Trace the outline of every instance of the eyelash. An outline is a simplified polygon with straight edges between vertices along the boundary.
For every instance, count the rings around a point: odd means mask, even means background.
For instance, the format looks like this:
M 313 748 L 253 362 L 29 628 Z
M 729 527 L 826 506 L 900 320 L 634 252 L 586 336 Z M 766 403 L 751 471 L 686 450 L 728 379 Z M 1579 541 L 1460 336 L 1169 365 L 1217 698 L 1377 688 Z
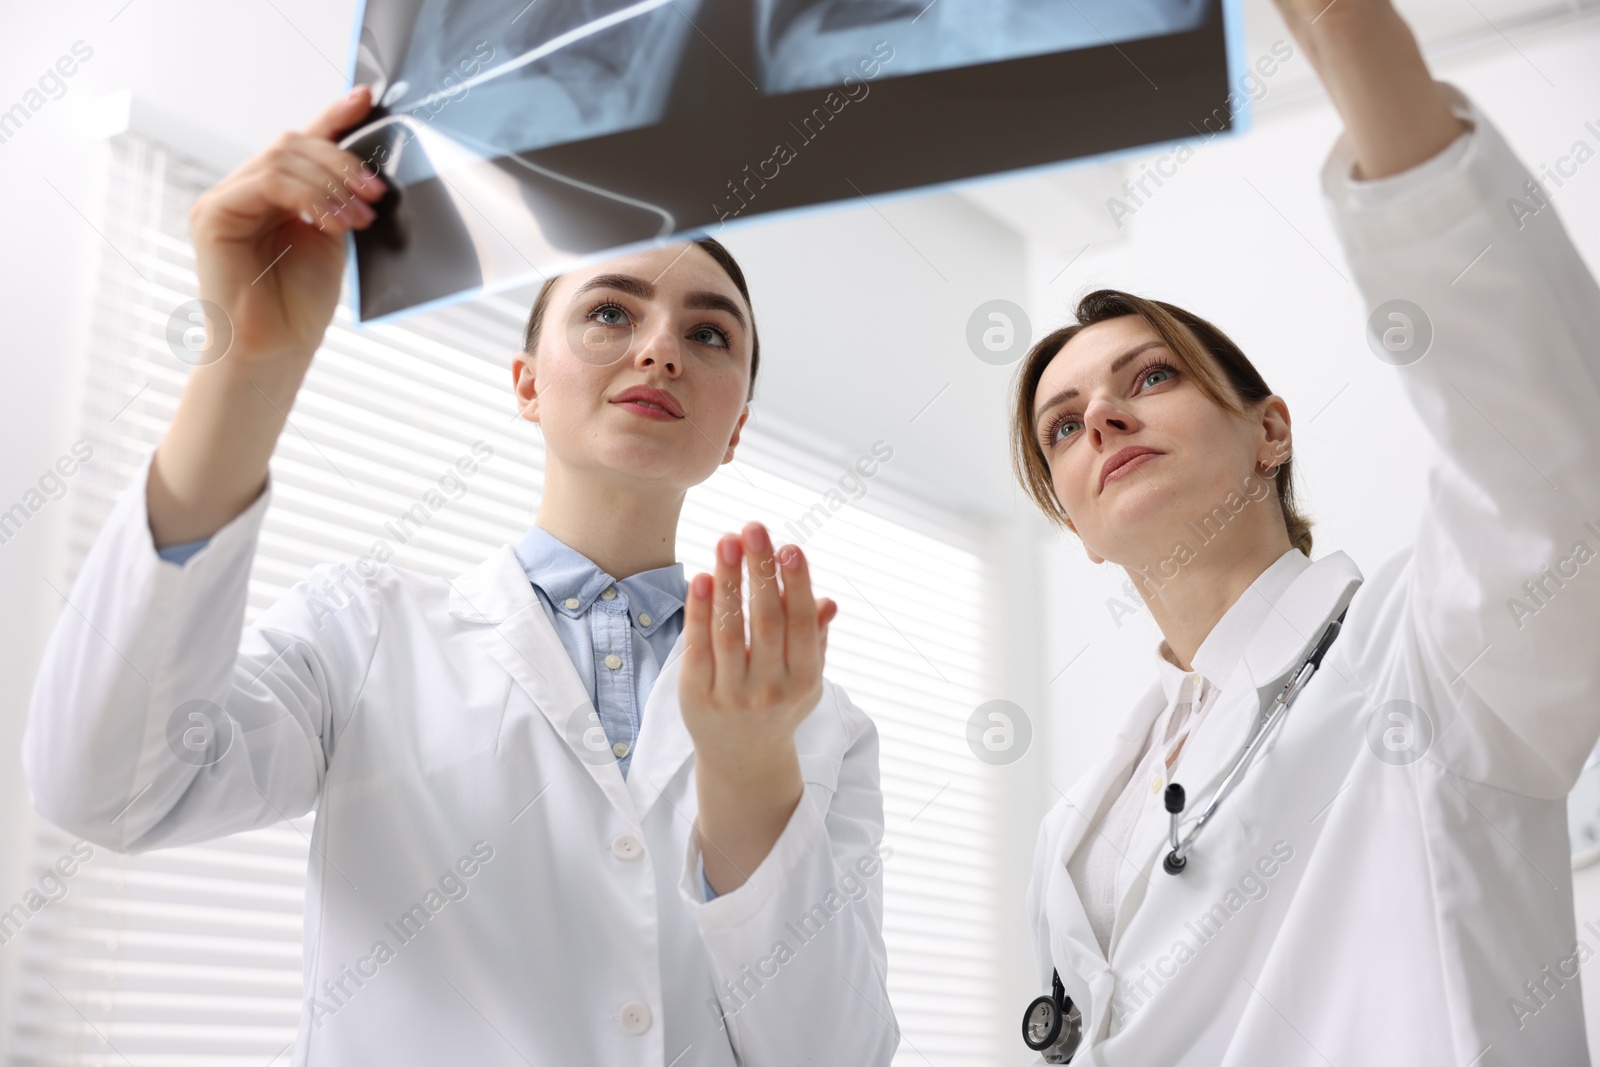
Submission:
M 733 346 L 731 337 L 726 330 L 712 323 L 701 323 L 694 328 L 694 332 L 705 329 L 715 332 L 721 339 L 723 347 L 731 350 Z M 608 300 L 596 304 L 589 309 L 585 316 L 586 319 L 592 319 L 597 312 L 608 308 L 615 309 L 625 315 L 629 315 L 627 309 L 613 301 Z M 615 324 L 601 324 L 605 325 L 617 325 Z
M 1055 434 L 1064 423 L 1074 418 L 1073 414 L 1069 411 L 1056 414 L 1045 426 L 1042 436 L 1042 446 L 1047 451 L 1056 443 Z M 1175 367 L 1165 361 L 1155 360 L 1145 365 L 1133 379 L 1138 384 L 1151 374 L 1159 370 L 1167 371 L 1172 377 L 1168 381 L 1175 379 L 1179 372 Z

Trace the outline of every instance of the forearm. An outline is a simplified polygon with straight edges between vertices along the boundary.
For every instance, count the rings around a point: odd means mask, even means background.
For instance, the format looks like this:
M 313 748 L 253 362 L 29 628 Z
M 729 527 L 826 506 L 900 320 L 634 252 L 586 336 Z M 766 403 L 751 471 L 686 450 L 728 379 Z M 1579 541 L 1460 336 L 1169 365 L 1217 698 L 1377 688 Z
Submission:
M 311 359 L 283 359 L 260 365 L 241 360 L 230 363 L 231 355 L 216 364 L 196 367 L 191 373 L 172 422 L 154 457 L 147 487 L 150 528 L 157 548 L 208 537 L 242 512 L 259 495 L 267 474 L 269 461 Z
M 828 718 L 841 724 L 850 740 L 813 737 L 801 760 L 806 795 L 798 802 L 761 867 L 744 887 L 705 903 L 698 890 L 698 850 L 689 849 L 679 875 L 679 892 L 699 928 L 717 979 L 717 996 L 729 1040 L 739 1062 L 750 1067 L 782 1067 L 802 1063 L 887 1067 L 894 1054 L 898 1032 L 886 988 L 887 953 L 882 936 L 883 870 L 894 851 L 882 842 L 884 821 L 877 771 L 877 737 L 865 714 L 846 701 Z
M 741 887 L 770 852 L 785 828 L 805 792 L 797 755 L 792 743 L 779 752 L 726 760 L 697 752 L 696 765 L 698 812 L 696 823 L 707 881 L 720 896 Z
M 1319 76 L 1342 119 L 1356 155 L 1359 180 L 1372 180 L 1403 172 L 1441 152 L 1465 127 L 1452 113 L 1444 92 L 1429 72 L 1413 33 L 1390 3 L 1361 0 L 1335 0 L 1314 16 L 1286 14 L 1290 27 Z
M 224 699 L 235 671 L 248 589 L 249 563 L 265 499 L 234 528 L 220 533 L 210 558 L 182 569 L 159 563 L 150 548 L 142 469 L 117 500 L 86 557 L 44 651 L 32 695 L 22 749 L 23 764 L 38 810 L 48 819 L 104 846 L 134 852 L 151 844 L 150 833 L 199 777 L 216 786 L 223 776 L 209 748 L 210 740 L 228 738 L 219 710 L 272 735 L 263 721 Z M 244 673 L 260 679 L 251 692 L 270 693 L 271 675 L 261 677 L 273 651 Z M 191 818 L 229 818 L 220 801 L 191 811 Z M 251 787 L 234 810 L 261 811 L 260 795 Z M 272 665 L 287 671 L 287 656 Z

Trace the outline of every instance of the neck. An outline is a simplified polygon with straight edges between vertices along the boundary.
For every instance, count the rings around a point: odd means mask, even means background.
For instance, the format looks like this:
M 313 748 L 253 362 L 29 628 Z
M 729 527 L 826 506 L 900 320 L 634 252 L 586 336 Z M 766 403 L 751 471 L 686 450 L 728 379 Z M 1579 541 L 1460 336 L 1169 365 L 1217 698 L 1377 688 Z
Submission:
M 685 492 L 677 487 L 639 484 L 590 471 L 573 471 L 547 453 L 544 489 L 534 524 L 588 558 L 616 580 L 671 564 L 676 560 L 676 531 Z
M 1224 545 L 1222 539 L 1205 545 L 1186 562 L 1178 565 L 1176 574 L 1168 577 L 1174 566 L 1173 559 L 1125 569 L 1162 632 L 1178 667 L 1189 672 L 1194 654 L 1224 614 L 1264 571 L 1292 547 L 1280 526 L 1277 535 L 1238 540 L 1238 544 Z

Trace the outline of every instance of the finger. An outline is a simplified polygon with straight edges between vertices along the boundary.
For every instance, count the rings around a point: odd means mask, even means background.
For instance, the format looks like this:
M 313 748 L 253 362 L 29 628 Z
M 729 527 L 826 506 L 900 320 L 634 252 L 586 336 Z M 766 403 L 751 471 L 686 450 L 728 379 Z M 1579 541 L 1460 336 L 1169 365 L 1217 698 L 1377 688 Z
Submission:
M 684 610 L 683 640 L 685 645 L 680 668 L 680 701 L 684 692 L 702 696 L 710 692 L 715 682 L 715 660 L 711 637 L 713 579 L 709 574 L 699 573 L 691 580 Z
M 718 540 L 713 597 L 712 645 L 716 659 L 716 686 L 719 691 L 731 692 L 743 686 L 747 673 L 747 659 L 742 601 L 743 593 L 740 569 L 743 545 L 737 536 L 725 535 Z
M 752 678 L 779 678 L 785 673 L 785 599 L 781 592 L 770 538 L 764 526 L 753 521 L 742 531 L 742 543 L 749 572 L 750 590 L 749 598 L 750 642 L 749 673 Z
M 822 660 L 819 633 L 818 608 L 813 597 L 807 560 L 798 545 L 786 545 L 778 555 L 784 586 L 784 601 L 786 613 L 786 661 L 790 674 L 808 680 L 820 672 Z
M 305 127 L 304 131 L 307 135 L 328 141 L 358 122 L 370 112 L 372 104 L 370 86 L 362 85 L 356 87 L 348 94 L 331 103 Z
M 825 669 L 826 652 L 827 642 L 830 624 L 837 615 L 838 609 L 837 603 L 828 598 L 823 598 L 819 603 L 818 621 L 819 625 L 819 654 L 821 658 L 821 666 Z
M 259 169 L 268 173 L 280 173 L 292 175 L 318 191 L 310 211 L 301 215 L 303 220 L 323 230 L 336 220 L 348 227 L 365 225 L 377 217 L 367 201 L 383 195 L 364 179 L 357 157 L 333 148 L 325 142 L 315 142 L 296 133 L 282 136 L 259 157 Z M 346 167 L 344 175 L 334 168 Z M 350 182 L 355 182 L 359 188 L 352 190 Z
M 354 197 L 359 197 L 368 202 L 374 202 L 382 198 L 387 191 L 387 185 L 378 173 L 377 169 L 354 152 L 336 147 L 331 143 L 293 133 L 287 146 L 307 163 L 321 171 L 323 184 L 330 197 L 342 203 Z
M 202 195 L 191 215 L 191 229 L 194 240 L 241 238 L 259 234 L 276 221 L 294 217 L 316 219 L 321 190 L 290 170 L 262 167 L 230 178 Z M 337 235 L 354 224 L 344 216 L 331 216 L 327 232 Z

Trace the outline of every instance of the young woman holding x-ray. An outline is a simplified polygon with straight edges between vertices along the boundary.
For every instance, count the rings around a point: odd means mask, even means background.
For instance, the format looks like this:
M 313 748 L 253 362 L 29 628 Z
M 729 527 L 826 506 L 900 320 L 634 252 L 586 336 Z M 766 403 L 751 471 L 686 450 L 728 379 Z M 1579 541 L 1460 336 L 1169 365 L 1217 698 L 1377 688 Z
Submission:
M 747 1065 L 888 1064 L 899 1039 L 885 989 L 880 843 L 883 821 L 874 724 L 821 672 L 833 601 L 813 599 L 806 559 L 796 545 L 775 550 L 759 523 L 719 540 L 716 573 L 685 582 L 673 552 L 684 493 L 733 458 L 753 390 L 759 348 L 746 283 L 734 259 L 710 239 L 620 257 L 551 279 L 538 294 L 511 378 L 521 417 L 540 425 L 546 448 L 545 489 L 528 535 L 451 582 L 387 565 L 320 565 L 250 627 L 243 627 L 248 574 L 270 493 L 267 462 L 338 299 L 346 230 L 370 223 L 381 183 L 359 180 L 360 161 L 331 142 L 371 107 L 361 87 L 299 134 L 291 133 L 202 196 L 191 214 L 201 295 L 226 311 L 235 339 L 221 360 L 192 370 L 167 436 L 140 468 L 88 555 L 45 653 L 23 747 L 29 785 L 42 815 L 100 845 L 131 852 L 214 838 L 317 810 L 306 896 L 305 998 L 293 1063 Z M 325 225 L 314 225 L 329 181 L 349 202 Z M 749 569 L 748 643 L 740 563 Z
M 1572 570 L 1600 550 L 1600 291 L 1547 203 L 1527 171 L 1483 113 L 1454 86 L 1433 82 L 1409 31 L 1386 0 L 1277 0 L 1346 124 L 1321 174 L 1328 205 L 1369 312 L 1382 319 L 1399 382 L 1439 449 L 1416 541 L 1365 578 L 1343 552 L 1310 560 L 1311 535 L 1290 494 L 1290 410 L 1221 331 L 1180 308 L 1108 290 L 1088 295 L 1075 323 L 1040 340 L 1018 370 L 1012 441 L 1020 479 L 1046 514 L 1077 534 L 1091 559 L 1123 566 L 1163 632 L 1157 681 L 1124 719 L 1108 752 L 1050 812 L 1041 828 L 1029 901 L 1042 995 L 1023 1017 L 1023 1038 L 1049 1062 L 1108 1065 L 1507 1065 L 1587 1063 L 1564 802 L 1600 732 L 1600 579 Z

